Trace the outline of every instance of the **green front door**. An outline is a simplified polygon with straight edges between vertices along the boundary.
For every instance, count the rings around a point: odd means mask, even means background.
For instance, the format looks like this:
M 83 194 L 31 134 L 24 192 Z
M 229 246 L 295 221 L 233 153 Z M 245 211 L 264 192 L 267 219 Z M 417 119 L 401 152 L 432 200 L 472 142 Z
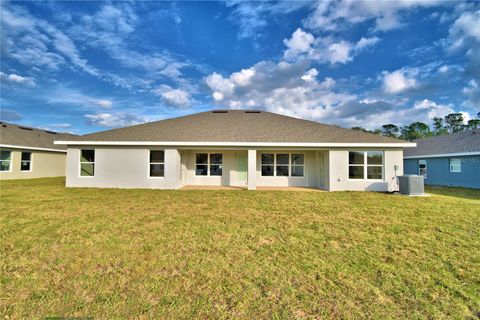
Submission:
M 236 168 L 237 180 L 240 182 L 247 182 L 247 165 L 248 167 L 247 160 L 247 154 L 241 153 L 236 153 Z

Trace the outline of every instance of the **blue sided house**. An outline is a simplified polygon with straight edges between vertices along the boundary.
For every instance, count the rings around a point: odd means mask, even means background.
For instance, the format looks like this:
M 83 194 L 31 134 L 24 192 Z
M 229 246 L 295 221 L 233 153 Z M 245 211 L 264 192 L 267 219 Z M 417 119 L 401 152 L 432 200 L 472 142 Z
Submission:
M 416 140 L 417 148 L 404 148 L 404 174 L 419 174 L 424 176 L 426 185 L 455 186 L 480 189 L 480 129 L 474 129 L 456 133 L 437 136 Z

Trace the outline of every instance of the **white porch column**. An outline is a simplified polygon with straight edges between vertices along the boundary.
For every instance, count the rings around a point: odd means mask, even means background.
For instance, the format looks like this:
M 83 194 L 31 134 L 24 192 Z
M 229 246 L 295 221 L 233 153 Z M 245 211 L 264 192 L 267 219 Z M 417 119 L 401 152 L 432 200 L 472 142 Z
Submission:
M 256 149 L 249 149 L 248 152 L 248 172 L 247 176 L 248 186 L 248 190 L 255 190 L 256 188 L 256 168 L 257 156 Z
M 178 149 L 165 149 L 165 155 L 164 153 L 165 159 L 164 158 L 165 166 L 164 164 L 165 171 L 165 175 L 166 184 L 169 189 L 176 189 L 181 187 L 181 159 L 180 154 Z

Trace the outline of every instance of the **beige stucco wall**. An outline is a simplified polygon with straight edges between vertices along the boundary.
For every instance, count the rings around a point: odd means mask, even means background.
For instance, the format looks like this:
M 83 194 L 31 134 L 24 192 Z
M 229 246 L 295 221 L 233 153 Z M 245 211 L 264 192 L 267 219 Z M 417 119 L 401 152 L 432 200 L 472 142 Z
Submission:
M 341 191 L 345 190 L 358 191 L 390 191 L 397 190 L 396 177 L 403 174 L 403 149 L 396 149 L 354 148 L 338 148 L 336 149 L 329 150 L 329 181 L 328 190 L 333 191 Z M 384 151 L 384 169 L 383 167 L 384 176 L 382 180 L 350 180 L 348 172 L 348 151 Z M 394 170 L 394 166 L 398 166 L 398 171 Z
M 236 169 L 237 164 L 236 157 L 240 155 L 246 157 L 247 155 L 247 150 L 225 150 L 204 149 L 200 150 L 182 150 L 181 152 L 183 169 L 184 171 L 184 179 L 182 179 L 183 184 L 188 185 L 212 185 L 235 186 L 246 186 L 246 179 L 239 179 Z M 195 176 L 195 158 L 196 153 L 223 153 L 223 159 L 222 176 Z
M 291 186 L 314 187 L 319 187 L 324 185 L 323 181 L 319 181 L 320 177 L 319 171 L 320 161 L 316 155 L 322 153 L 317 151 L 293 150 L 282 150 L 258 149 L 256 153 L 256 172 L 255 177 L 257 186 Z M 236 186 L 247 186 L 247 180 L 239 180 L 239 176 L 236 169 L 237 163 L 236 159 L 238 155 L 243 155 L 247 161 L 247 150 L 231 150 L 199 149 L 197 150 L 185 150 L 181 151 L 182 157 L 182 163 L 184 167 L 185 177 L 182 182 L 187 185 L 213 185 Z M 261 153 L 301 153 L 305 155 L 305 160 L 304 177 L 263 177 L 261 174 Z M 195 176 L 195 153 L 223 153 L 223 176 Z
M 257 169 L 256 180 L 257 186 L 286 186 L 309 187 L 317 187 L 319 183 L 318 179 L 319 171 L 315 151 L 291 150 L 286 151 L 284 150 L 257 150 Z M 261 153 L 299 153 L 304 154 L 305 167 L 304 168 L 304 177 L 278 177 L 274 176 L 264 177 L 261 174 Z
M 52 177 L 65 176 L 66 170 L 66 153 L 23 149 L 2 148 L 2 150 L 7 150 L 12 152 L 11 156 L 10 171 L 0 171 L 0 180 L 13 179 L 27 179 L 47 177 Z M 31 171 L 21 171 L 21 151 L 30 152 L 32 153 Z
M 95 147 L 95 177 L 80 177 L 79 169 L 80 148 L 68 148 L 67 161 L 67 174 L 66 185 L 72 187 L 146 188 L 175 189 L 185 185 L 208 185 L 247 186 L 247 181 L 239 179 L 236 168 L 237 164 L 237 156 L 247 157 L 247 150 L 233 149 L 224 150 L 216 149 L 205 149 L 183 150 L 172 148 L 164 148 L 165 152 L 165 178 L 149 177 L 149 149 L 163 149 L 159 147 L 103 147 Z M 330 150 L 282 150 L 260 149 L 256 150 L 256 172 L 252 172 L 256 186 L 290 186 L 317 187 L 332 191 L 349 190 L 391 191 L 396 188 L 395 176 L 403 174 L 403 151 L 399 149 L 385 149 L 338 148 Z M 357 150 L 364 151 L 377 150 L 384 151 L 384 178 L 380 180 L 348 180 L 348 152 Z M 305 172 L 304 177 L 261 177 L 261 153 L 305 153 Z M 195 176 L 195 156 L 197 152 L 223 153 L 223 176 Z M 395 173 L 394 169 L 395 164 L 399 168 Z
M 66 187 L 91 187 L 114 188 L 142 188 L 165 189 L 175 189 L 181 187 L 181 171 L 180 154 L 178 150 L 174 149 L 164 149 L 156 147 L 149 148 L 141 147 L 90 147 L 68 148 L 67 153 L 67 170 Z M 149 177 L 149 150 L 159 149 L 165 150 L 165 177 Z M 89 149 L 95 149 L 95 173 L 93 177 L 80 176 L 80 169 L 79 165 L 80 153 L 80 148 Z

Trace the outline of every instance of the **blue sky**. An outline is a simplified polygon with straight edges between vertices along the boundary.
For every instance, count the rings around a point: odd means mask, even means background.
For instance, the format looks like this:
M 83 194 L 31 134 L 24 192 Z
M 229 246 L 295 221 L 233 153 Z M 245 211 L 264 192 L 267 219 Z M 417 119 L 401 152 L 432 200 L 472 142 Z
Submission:
M 389 123 L 404 125 L 414 121 L 430 122 L 433 117 L 453 112 L 463 112 L 467 120 L 480 111 L 480 2 L 406 1 L 236 2 L 163 2 L 158 1 L 132 2 L 53 1 L 47 2 L 1 1 L 1 114 L 3 120 L 55 130 L 85 133 L 214 109 L 233 108 L 260 109 L 347 127 L 358 126 L 373 128 Z

